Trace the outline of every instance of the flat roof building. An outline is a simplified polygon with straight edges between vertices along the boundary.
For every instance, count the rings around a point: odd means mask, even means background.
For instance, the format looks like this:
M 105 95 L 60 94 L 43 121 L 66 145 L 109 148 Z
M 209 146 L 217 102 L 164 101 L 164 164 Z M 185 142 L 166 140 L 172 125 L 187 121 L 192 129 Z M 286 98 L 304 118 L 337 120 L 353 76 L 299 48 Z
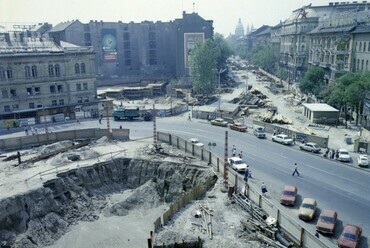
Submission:
M 313 123 L 328 124 L 333 124 L 337 123 L 339 116 L 339 110 L 336 109 L 327 104 L 323 103 L 305 103 L 301 105 L 303 105 L 304 109 L 303 113 L 305 117 L 312 121 Z

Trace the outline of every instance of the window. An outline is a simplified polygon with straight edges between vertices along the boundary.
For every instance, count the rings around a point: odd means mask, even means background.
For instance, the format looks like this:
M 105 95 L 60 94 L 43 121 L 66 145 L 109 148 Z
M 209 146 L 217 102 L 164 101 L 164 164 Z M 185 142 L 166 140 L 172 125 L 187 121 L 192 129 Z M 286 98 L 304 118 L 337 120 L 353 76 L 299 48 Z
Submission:
M 10 79 L 12 79 L 13 78 L 12 69 L 11 67 L 8 67 L 6 73 L 7 71 L 6 75 L 7 73 L 7 78 Z
M 89 97 L 88 96 L 84 98 L 86 99 L 83 101 L 88 102 L 89 102 Z
M 361 63 L 361 70 L 364 70 L 364 60 L 362 60 Z
M 366 43 L 364 41 L 363 52 L 366 52 Z
M 40 89 L 40 87 L 35 87 L 34 90 L 34 94 L 37 95 L 41 94 Z
M 5 71 L 3 67 L 0 67 L 0 81 L 2 81 L 6 79 Z
M 32 73 L 32 77 L 36 78 L 37 76 L 37 67 L 36 66 L 32 66 L 31 71 Z
M 2 90 L 2 98 L 8 98 L 8 91 L 6 90 Z
M 125 60 L 125 64 L 126 66 L 130 66 L 131 64 L 131 60 Z
M 362 51 L 362 42 L 360 42 L 359 45 L 359 51 Z
M 17 104 L 13 104 L 12 107 L 13 110 L 18 110 L 19 109 L 19 105 Z
M 83 102 L 82 97 L 79 97 L 78 99 L 78 103 L 82 103 Z
M 10 92 L 11 97 L 16 97 L 17 96 L 16 91 L 15 89 L 11 89 Z
M 370 61 L 366 60 L 366 71 L 368 71 L 368 66 L 369 62 Z
M 360 60 L 358 58 L 357 63 L 357 70 L 359 70 L 360 66 Z
M 54 66 L 53 65 L 49 65 L 48 68 L 49 77 L 54 77 Z
M 82 90 L 81 85 L 82 84 L 78 83 L 76 85 L 76 89 L 77 91 L 81 91 Z
M 126 58 L 130 58 L 131 56 L 131 52 L 129 51 L 125 51 L 124 54 L 125 59 Z
M 57 88 L 57 92 L 59 93 L 63 92 L 63 85 L 58 85 Z
M 64 105 L 64 99 L 60 99 L 59 101 L 59 105 Z
M 370 52 L 370 42 L 368 42 L 368 46 L 367 51 Z
M 27 95 L 30 95 L 28 96 L 33 95 L 32 90 L 32 88 L 28 88 L 26 89 L 27 91 Z
M 35 104 L 33 103 L 29 103 L 29 108 L 31 109 L 35 108 Z
M 124 49 L 130 49 L 130 42 L 124 42 Z
M 59 64 L 56 64 L 55 67 L 55 75 L 58 77 L 60 77 L 60 68 Z
M 36 107 L 38 108 L 42 108 L 43 107 L 42 103 L 37 103 Z
M 5 105 L 4 108 L 4 112 L 10 112 L 10 106 L 9 105 Z
M 82 74 L 86 73 L 85 63 L 81 63 L 81 72 Z
M 88 84 L 87 83 L 83 83 L 83 88 L 84 90 L 88 90 Z
M 75 74 L 80 74 L 80 66 L 77 62 L 75 65 Z
M 50 88 L 50 93 L 56 93 L 56 87 L 53 85 L 51 85 Z
M 30 67 L 29 66 L 25 66 L 24 69 L 25 73 L 25 77 L 28 79 L 29 78 L 31 78 Z
M 57 104 L 57 100 L 52 100 L 52 106 L 56 106 Z

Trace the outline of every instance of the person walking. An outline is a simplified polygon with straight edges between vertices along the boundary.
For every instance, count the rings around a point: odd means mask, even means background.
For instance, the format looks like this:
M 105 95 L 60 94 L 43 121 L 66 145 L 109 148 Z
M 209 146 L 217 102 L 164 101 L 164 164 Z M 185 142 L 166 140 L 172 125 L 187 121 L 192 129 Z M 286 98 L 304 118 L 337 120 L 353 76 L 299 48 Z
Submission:
M 293 143 L 295 146 L 296 142 L 296 136 L 294 134 L 293 139 Z
M 232 147 L 232 156 L 235 157 L 236 155 L 236 149 L 234 144 Z
M 293 177 L 296 173 L 298 176 L 300 176 L 300 172 L 299 174 L 298 169 L 297 163 L 295 163 L 295 169 L 292 174 Z
M 264 182 L 263 181 L 261 187 L 262 195 L 265 196 L 266 196 L 266 194 L 268 191 L 266 186 Z
M 188 121 L 191 121 L 191 114 L 189 113 L 188 117 Z
M 241 150 L 240 153 L 238 155 L 241 160 L 243 156 L 242 151 Z
M 247 165 L 244 175 L 244 181 L 247 182 L 248 182 L 249 174 L 249 165 Z
M 331 159 L 334 159 L 335 157 L 335 150 L 333 149 L 332 148 Z

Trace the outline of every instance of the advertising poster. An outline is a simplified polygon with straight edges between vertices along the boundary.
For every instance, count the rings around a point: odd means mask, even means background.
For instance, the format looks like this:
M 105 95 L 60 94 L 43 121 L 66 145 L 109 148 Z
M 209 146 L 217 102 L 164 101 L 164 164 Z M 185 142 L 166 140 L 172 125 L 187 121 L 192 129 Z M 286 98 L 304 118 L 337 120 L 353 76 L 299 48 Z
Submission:
M 102 39 L 103 59 L 104 63 L 116 63 L 117 61 L 117 50 L 116 52 L 117 45 L 116 30 L 114 29 L 102 29 L 101 34 Z
M 199 42 L 203 43 L 204 41 L 204 33 L 184 33 L 184 52 L 185 68 L 189 68 L 190 66 L 190 59 L 191 61 L 190 55 L 191 51 L 195 46 L 197 42 Z

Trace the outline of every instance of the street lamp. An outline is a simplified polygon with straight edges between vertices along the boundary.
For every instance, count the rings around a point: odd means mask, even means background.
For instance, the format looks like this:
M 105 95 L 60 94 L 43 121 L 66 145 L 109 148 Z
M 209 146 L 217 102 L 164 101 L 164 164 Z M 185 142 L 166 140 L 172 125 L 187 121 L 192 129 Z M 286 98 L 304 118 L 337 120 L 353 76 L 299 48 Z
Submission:
M 219 93 L 218 98 L 218 111 L 220 114 L 220 103 L 221 99 L 220 92 L 221 92 L 220 85 L 220 75 L 224 72 L 226 71 L 225 67 L 224 69 L 220 69 L 218 72 L 218 89 Z
M 249 79 L 248 75 L 248 71 L 246 77 L 246 83 L 245 81 L 246 86 L 246 90 L 245 94 L 247 95 L 248 89 L 248 85 L 249 87 L 248 83 L 248 79 Z

